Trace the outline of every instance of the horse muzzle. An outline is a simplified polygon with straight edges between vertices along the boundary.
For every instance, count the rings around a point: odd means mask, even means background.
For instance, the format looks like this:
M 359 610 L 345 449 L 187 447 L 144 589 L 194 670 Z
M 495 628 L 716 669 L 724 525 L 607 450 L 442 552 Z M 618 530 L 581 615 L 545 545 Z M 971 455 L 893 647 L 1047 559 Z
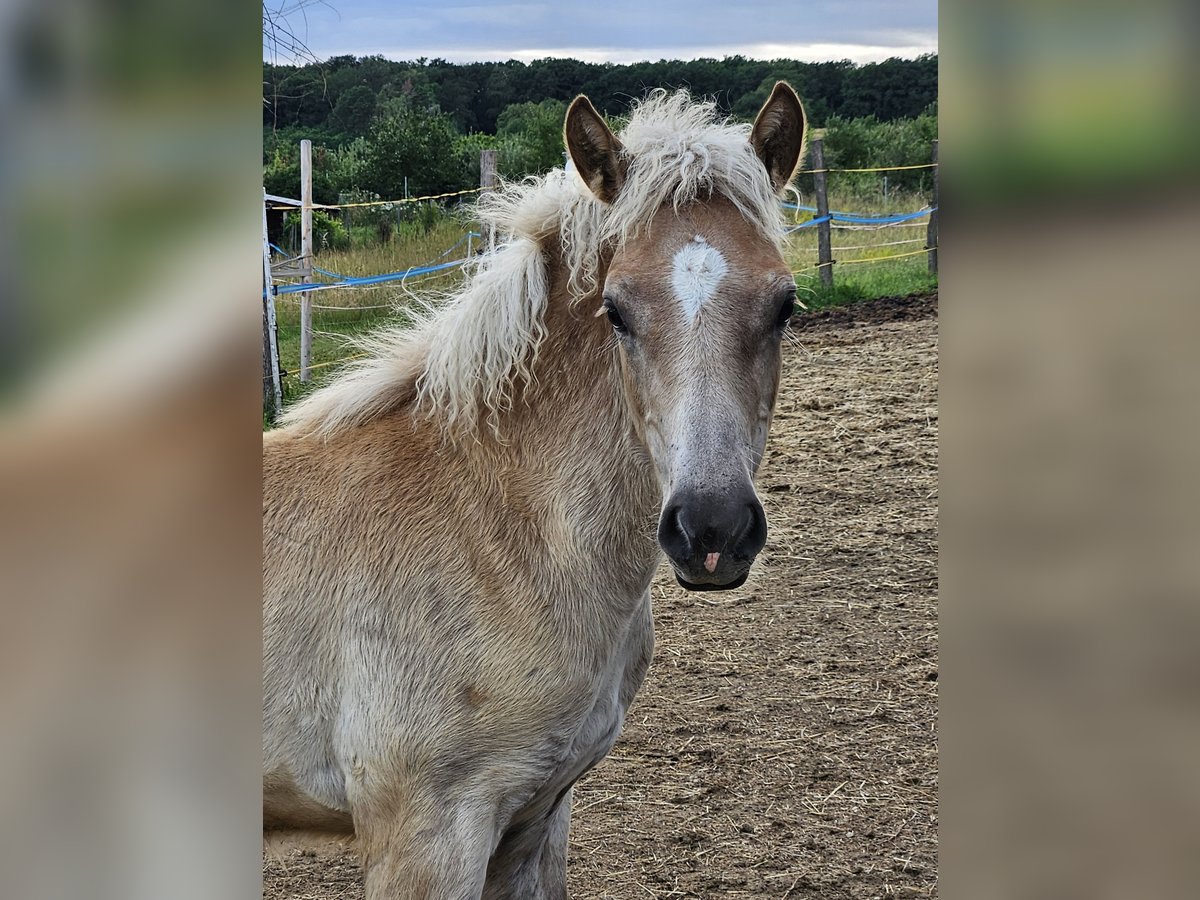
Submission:
M 733 499 L 709 497 L 695 494 L 685 494 L 669 499 L 661 516 L 658 531 L 659 543 L 673 565 L 678 583 L 686 589 L 697 591 L 728 590 L 740 587 L 747 579 L 753 560 L 765 544 L 767 531 L 765 515 L 757 497 L 751 492 Z

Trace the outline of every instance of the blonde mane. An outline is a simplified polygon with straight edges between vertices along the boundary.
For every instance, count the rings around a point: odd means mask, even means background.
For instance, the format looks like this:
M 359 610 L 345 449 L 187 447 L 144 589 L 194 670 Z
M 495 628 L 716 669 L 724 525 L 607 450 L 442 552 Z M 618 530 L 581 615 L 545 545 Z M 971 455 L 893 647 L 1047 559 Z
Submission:
M 360 341 L 368 355 L 286 412 L 281 423 L 297 431 L 325 437 L 366 422 L 414 399 L 418 408 L 442 423 L 449 434 L 468 431 L 512 406 L 515 394 L 531 379 L 531 369 L 545 335 L 544 313 L 550 298 L 546 246 L 557 238 L 568 270 L 571 303 L 596 291 L 602 248 L 617 248 L 644 229 L 664 203 L 678 207 L 711 195 L 723 195 L 767 239 L 779 244 L 783 235 L 780 207 L 765 169 L 749 142 L 750 126 L 731 123 L 720 117 L 714 102 L 695 102 L 686 91 L 655 91 L 634 107 L 627 125 L 619 134 L 629 165 L 622 191 L 611 206 L 596 200 L 575 172 L 556 169 L 544 176 L 507 184 L 478 204 L 478 220 L 505 238 L 494 251 L 479 257 L 462 288 L 419 314 L 415 324 L 389 328 Z

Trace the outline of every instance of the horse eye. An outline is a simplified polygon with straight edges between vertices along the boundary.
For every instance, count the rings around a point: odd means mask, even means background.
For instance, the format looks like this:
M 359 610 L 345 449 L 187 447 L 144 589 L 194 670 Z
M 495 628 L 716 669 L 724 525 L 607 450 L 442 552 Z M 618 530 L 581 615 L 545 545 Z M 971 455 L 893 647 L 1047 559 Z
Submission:
M 621 334 L 628 334 L 628 328 L 625 323 L 615 305 L 606 300 L 605 307 L 607 316 L 615 331 Z
M 788 297 L 781 306 L 778 312 L 776 320 L 776 326 L 781 328 L 786 326 L 795 311 L 795 301 L 794 297 Z

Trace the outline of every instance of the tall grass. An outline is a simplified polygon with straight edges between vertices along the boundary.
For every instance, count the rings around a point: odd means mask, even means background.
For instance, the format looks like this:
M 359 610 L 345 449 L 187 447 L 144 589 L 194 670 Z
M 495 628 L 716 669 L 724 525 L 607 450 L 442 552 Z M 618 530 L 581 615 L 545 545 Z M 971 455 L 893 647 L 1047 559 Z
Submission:
M 405 307 L 417 296 L 451 286 L 462 277 L 460 270 L 451 269 L 442 274 L 421 277 L 410 282 L 386 282 L 378 286 L 320 291 L 311 294 L 313 306 L 312 379 L 307 385 L 299 382 L 300 332 L 300 294 L 282 294 L 276 298 L 280 362 L 287 375 L 283 381 L 284 402 L 292 402 L 327 379 L 338 368 L 331 363 L 353 356 L 352 338 L 379 325 L 403 317 Z M 467 248 L 465 243 L 442 255 L 477 224 L 449 215 L 439 218 L 428 233 L 397 235 L 389 242 L 353 247 L 347 250 L 316 250 L 316 266 L 336 274 L 354 277 L 384 274 L 465 257 Z

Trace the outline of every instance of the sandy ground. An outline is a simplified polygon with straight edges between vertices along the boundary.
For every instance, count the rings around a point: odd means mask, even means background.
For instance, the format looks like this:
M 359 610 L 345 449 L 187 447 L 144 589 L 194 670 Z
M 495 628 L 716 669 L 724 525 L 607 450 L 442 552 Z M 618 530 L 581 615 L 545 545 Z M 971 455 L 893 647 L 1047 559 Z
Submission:
M 759 481 L 771 536 L 748 585 L 730 594 L 691 594 L 677 587 L 665 567 L 652 588 L 656 619 L 656 660 L 631 710 L 624 733 L 608 759 L 576 785 L 569 868 L 573 898 L 811 898 L 856 900 L 937 896 L 937 295 L 889 299 L 801 316 L 794 322 L 775 425 Z M 269 899 L 344 900 L 363 897 L 358 864 L 347 851 L 290 850 L 269 854 L 264 863 L 264 896 Z

